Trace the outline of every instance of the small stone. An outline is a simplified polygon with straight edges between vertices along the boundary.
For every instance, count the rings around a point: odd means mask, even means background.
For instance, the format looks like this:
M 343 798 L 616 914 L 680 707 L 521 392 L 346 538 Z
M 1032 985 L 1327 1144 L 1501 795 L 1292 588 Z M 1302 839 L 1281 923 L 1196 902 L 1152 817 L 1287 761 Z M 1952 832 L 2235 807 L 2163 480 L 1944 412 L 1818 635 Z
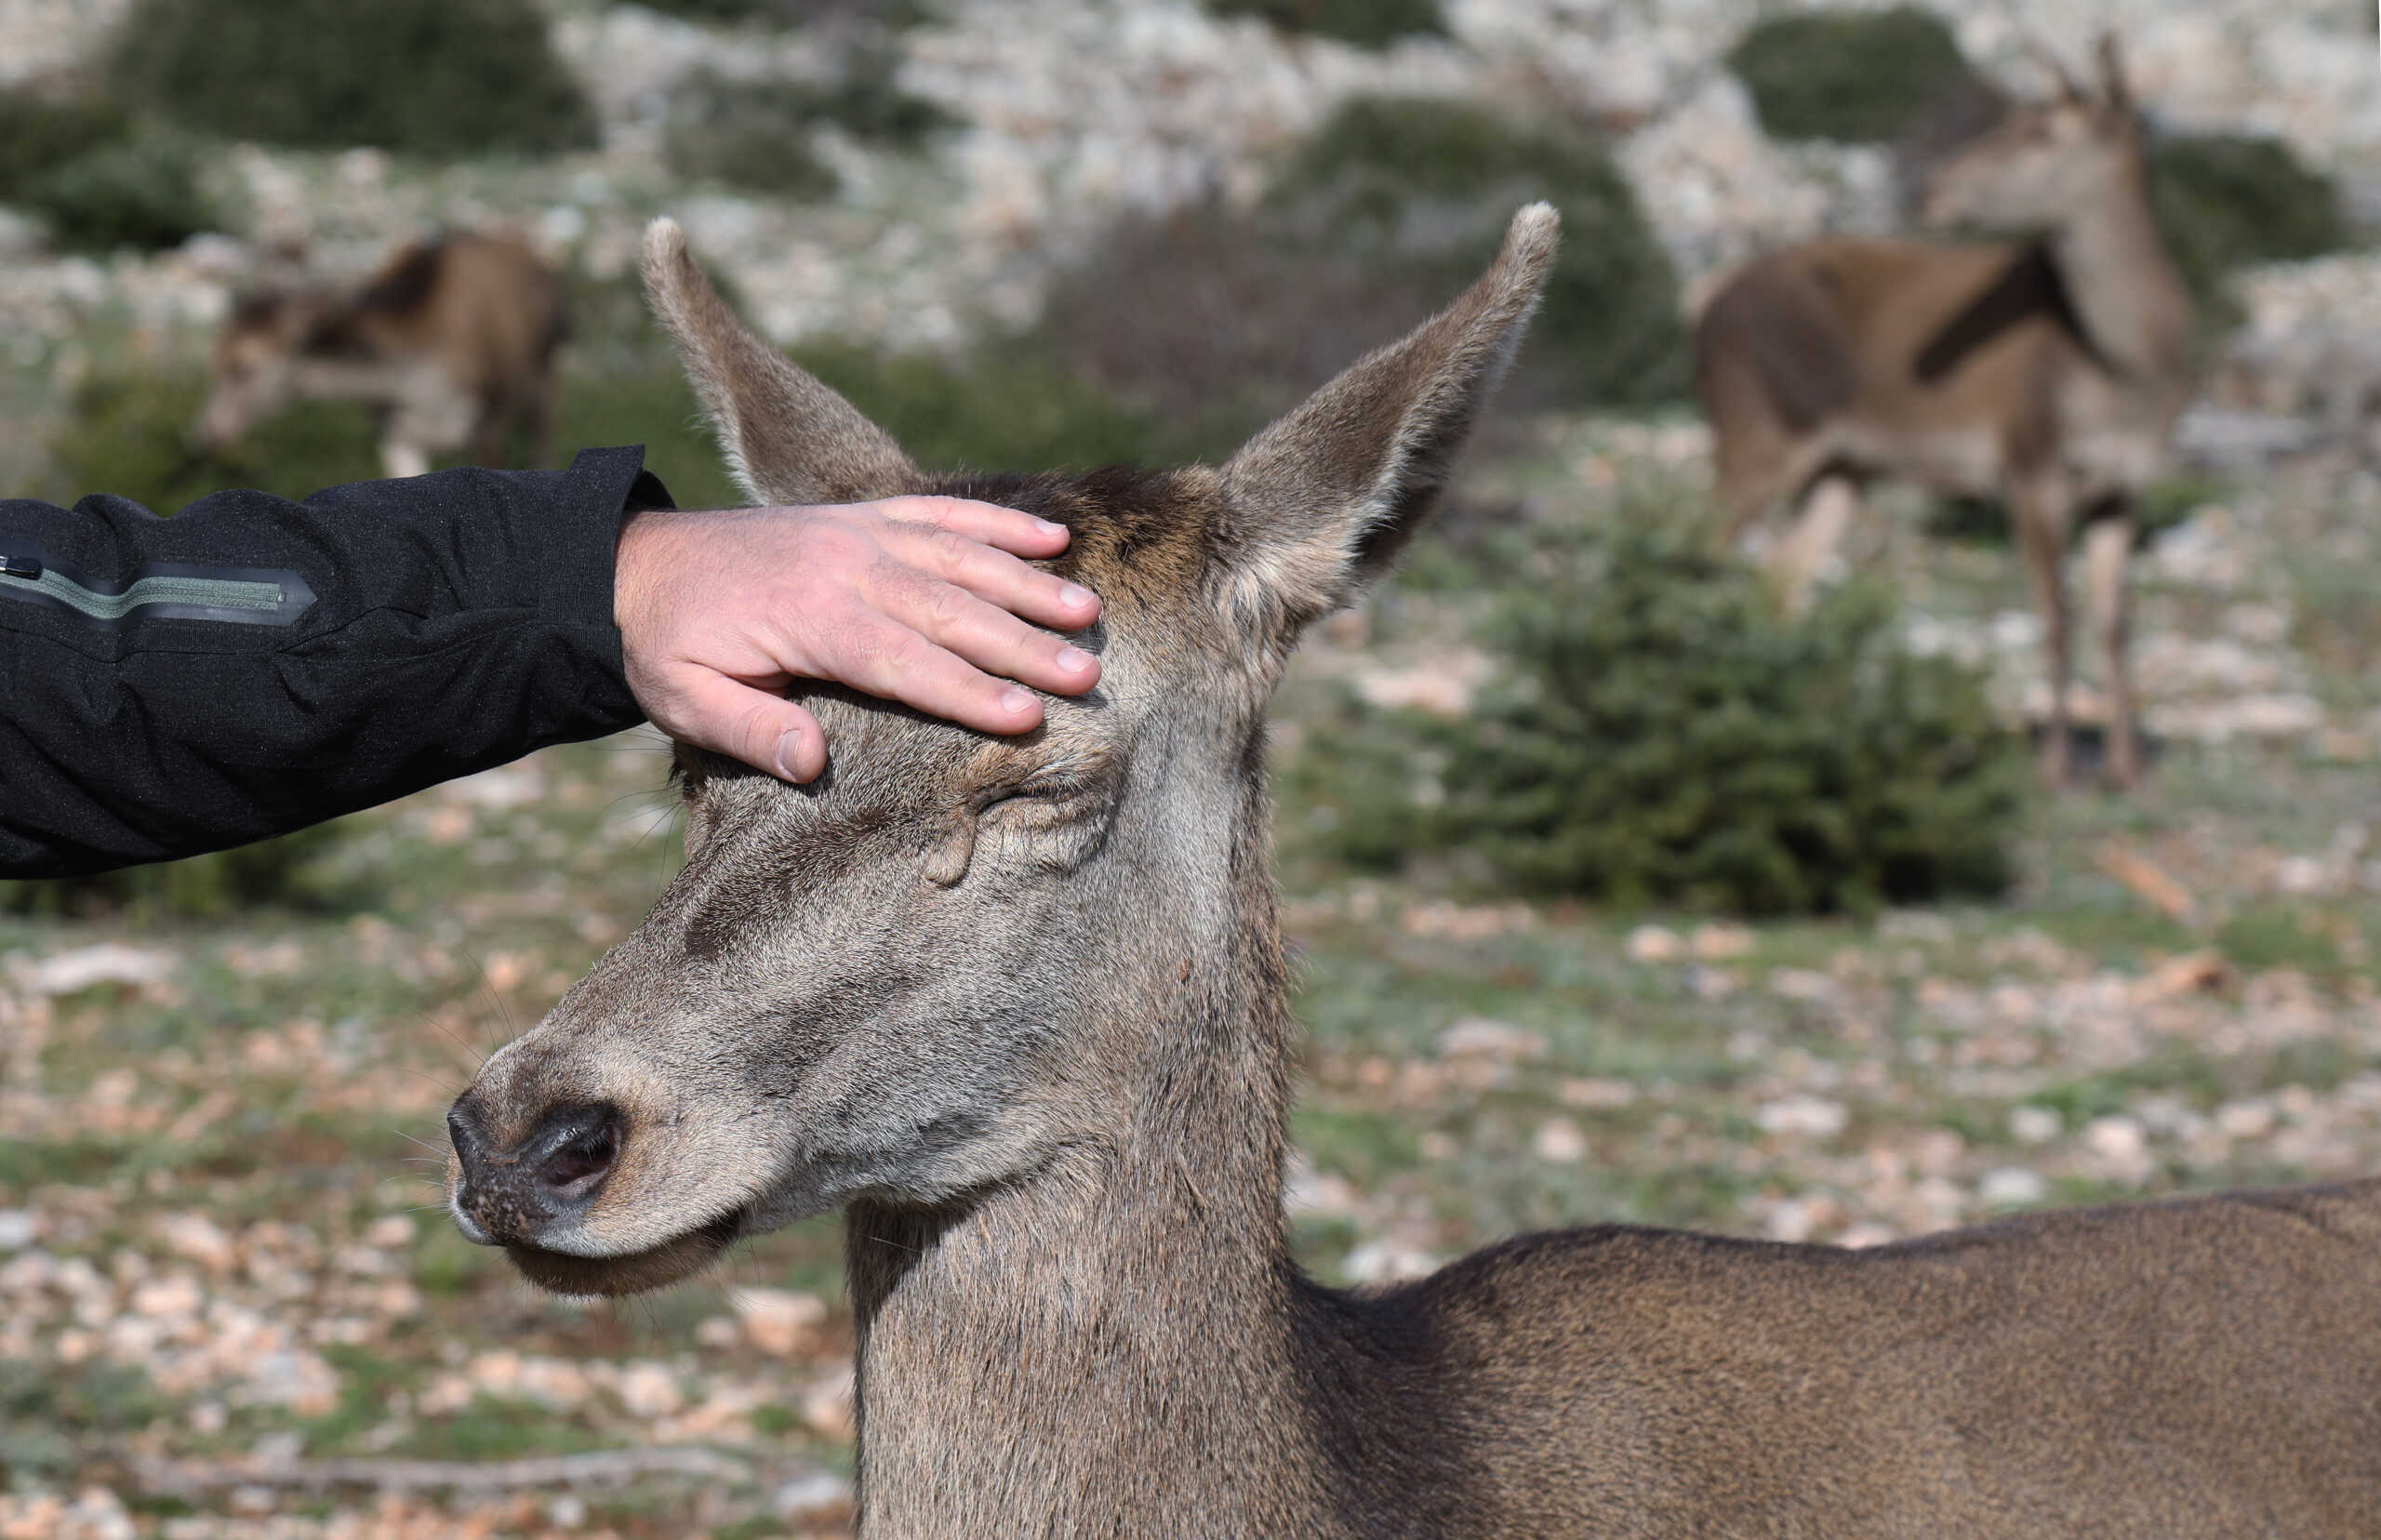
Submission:
M 366 1229 L 363 1239 L 366 1245 L 379 1249 L 401 1251 L 409 1247 L 416 1238 L 417 1228 L 413 1217 L 406 1215 L 389 1215 L 377 1219 Z
M 824 1302 L 813 1294 L 778 1289 L 752 1289 L 740 1292 L 734 1302 L 745 1336 L 756 1349 L 778 1357 L 791 1357 L 807 1346 L 829 1315 Z
M 801 1410 L 805 1422 L 816 1431 L 831 1439 L 846 1441 L 853 1433 L 854 1376 L 848 1365 L 812 1383 L 803 1393 Z
M 1828 1139 L 1842 1132 L 1849 1122 L 1849 1109 L 1842 1103 L 1816 1096 L 1793 1095 L 1764 1104 L 1756 1111 L 1755 1122 L 1766 1133 Z
M 2041 1203 L 2048 1196 L 2048 1182 L 2040 1173 L 2021 1167 L 2002 1167 L 1988 1172 L 1979 1183 L 1977 1194 L 1980 1201 L 1989 1207 L 2029 1207 Z
M 0 1209 L 0 1252 L 16 1252 L 30 1246 L 39 1238 L 40 1227 L 37 1217 L 32 1211 L 20 1209 Z
M 619 1375 L 618 1392 L 623 1407 L 632 1416 L 648 1420 L 669 1415 L 682 1408 L 685 1399 L 674 1374 L 665 1366 L 649 1361 L 627 1365 Z
M 2029 1104 L 2022 1104 L 2011 1109 L 2008 1120 L 2010 1136 L 2018 1143 L 2030 1146 L 2044 1144 L 2059 1136 L 2064 1131 L 2063 1118 L 2055 1109 Z
M 1443 1030 L 1436 1039 L 1437 1049 L 1442 1057 L 1476 1056 L 1508 1063 L 1542 1058 L 1548 1050 L 1544 1035 L 1489 1017 L 1464 1017 Z
M 1576 1163 L 1590 1151 L 1589 1140 L 1577 1123 L 1569 1119 L 1557 1117 L 1545 1120 L 1536 1130 L 1532 1142 L 1533 1152 L 1538 1160 L 1556 1164 Z
M 1624 944 L 1625 954 L 1630 961 L 1646 964 L 1670 963 L 1679 961 L 1685 953 L 1684 944 L 1675 932 L 1658 925 L 1643 924 L 1629 931 Z
M 795 1478 L 779 1487 L 771 1501 L 771 1509 L 778 1518 L 789 1520 L 831 1516 L 849 1507 L 854 1498 L 850 1482 L 829 1472 L 818 1472 Z
M 1695 958 L 1706 962 L 1719 962 L 1738 959 L 1748 955 L 1754 949 L 1756 943 L 1754 933 L 1745 926 L 1719 923 L 1707 923 L 1696 927 L 1687 940 Z
M 547 1503 L 545 1511 L 548 1521 L 557 1529 L 575 1530 L 584 1525 L 588 1517 L 588 1508 L 584 1500 L 575 1495 L 565 1494 L 553 1497 Z

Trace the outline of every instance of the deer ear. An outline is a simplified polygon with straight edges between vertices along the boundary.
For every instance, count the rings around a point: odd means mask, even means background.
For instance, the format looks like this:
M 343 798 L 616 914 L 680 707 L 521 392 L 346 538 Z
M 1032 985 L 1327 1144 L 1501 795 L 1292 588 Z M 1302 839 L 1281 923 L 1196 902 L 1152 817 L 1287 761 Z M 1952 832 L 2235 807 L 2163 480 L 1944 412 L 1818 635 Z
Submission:
M 1551 206 L 1537 202 L 1519 211 L 1488 272 L 1449 308 L 1402 340 L 1366 355 L 1242 448 L 1221 470 L 1226 509 L 1218 539 L 1218 569 L 1227 613 L 1242 627 L 1290 633 L 1342 604 L 1385 570 L 1433 505 L 1448 478 L 1454 458 L 1511 359 L 1548 276 L 1556 245 L 1558 219 Z
M 2121 44 L 2114 31 L 2103 32 L 2098 41 L 2097 58 L 2105 102 L 2111 109 L 2130 112 L 2133 102 Z
M 717 434 L 734 475 L 749 496 L 770 504 L 825 504 L 881 498 L 919 489 L 925 479 L 895 441 L 850 403 L 754 335 L 727 307 L 689 253 L 682 228 L 665 217 L 647 226 L 642 266 L 648 301 L 671 333 L 691 384 Z

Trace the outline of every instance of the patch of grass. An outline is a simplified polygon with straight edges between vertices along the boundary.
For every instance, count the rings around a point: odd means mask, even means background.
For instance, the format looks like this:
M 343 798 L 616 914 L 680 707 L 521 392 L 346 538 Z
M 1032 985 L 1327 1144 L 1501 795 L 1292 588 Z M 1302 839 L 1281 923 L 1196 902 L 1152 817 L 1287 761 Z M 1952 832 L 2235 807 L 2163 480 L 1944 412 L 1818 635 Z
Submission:
M 414 1458 L 481 1462 L 588 1452 L 607 1446 L 605 1438 L 536 1403 L 478 1394 L 467 1409 L 447 1416 L 424 1419 L 413 1434 L 397 1447 L 401 1454 Z
M 1209 13 L 1224 17 L 1249 16 L 1263 20 L 1281 31 L 1329 37 L 1372 48 L 1381 48 L 1401 38 L 1415 35 L 1445 35 L 1446 29 L 1438 0 L 1206 0 Z
M 2221 480 L 2200 473 L 2186 471 L 2166 475 L 2142 488 L 2134 500 L 2136 549 L 2146 548 L 2160 533 L 2184 522 L 2201 506 L 2226 498 L 2229 489 Z M 2014 538 L 2005 503 L 1998 498 L 1947 496 L 1932 499 L 1925 522 L 1926 532 L 1935 538 L 1993 547 L 2009 547 Z M 2079 519 L 2070 533 L 2070 546 L 2080 546 L 2088 524 Z
M 1962 54 L 1948 25 L 1934 13 L 1905 5 L 1885 10 L 1817 10 L 1766 17 L 1750 26 L 1726 55 L 1728 65 L 1749 89 L 1764 132 L 1779 139 L 1817 139 L 1853 142 L 1894 140 L 1913 129 L 1929 111 L 1952 99 L 1986 89 Z
M 110 71 L 112 90 L 126 100 L 148 102 L 181 125 L 206 134 L 301 147 L 367 145 L 429 156 L 553 153 L 596 143 L 596 117 L 575 81 L 548 45 L 546 14 L 529 0 L 140 0 L 124 26 Z
M 2251 972 L 2289 967 L 2320 976 L 2340 968 L 2339 949 L 2331 937 L 2308 926 L 2303 906 L 2274 902 L 2245 905 L 2222 925 L 2215 937 L 2217 949 L 2237 966 Z
M 141 1370 L 98 1360 L 69 1367 L 0 1357 L 0 1480 L 63 1475 L 79 1464 L 79 1445 L 96 1436 L 123 1434 L 143 1428 L 170 1410 L 170 1404 Z

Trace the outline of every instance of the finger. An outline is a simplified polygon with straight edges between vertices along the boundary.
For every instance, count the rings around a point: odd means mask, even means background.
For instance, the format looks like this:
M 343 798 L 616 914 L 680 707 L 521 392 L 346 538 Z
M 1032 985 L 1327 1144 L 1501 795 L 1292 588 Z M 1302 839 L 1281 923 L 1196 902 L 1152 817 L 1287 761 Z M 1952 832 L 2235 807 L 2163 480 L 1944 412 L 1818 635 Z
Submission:
M 1097 620 L 1101 605 L 1090 590 L 1030 565 L 1014 555 L 951 532 L 920 530 L 885 542 L 890 553 L 922 571 L 957 586 L 1013 614 L 1060 631 L 1081 630 Z
M 938 496 L 912 496 L 886 499 L 878 505 L 885 517 L 895 522 L 942 529 L 1026 557 L 1046 557 L 1064 551 L 1071 538 L 1068 526 L 1008 508 L 967 498 Z
M 826 752 L 823 732 L 814 716 L 800 705 L 707 669 L 695 668 L 682 680 L 672 719 L 658 723 L 673 737 L 730 756 L 788 781 L 806 782 L 825 767 Z
M 829 676 L 858 690 L 902 702 L 921 711 L 986 732 L 1008 734 L 1026 732 L 1040 724 L 1043 715 L 1041 700 L 1031 691 L 988 674 L 911 628 L 878 614 L 850 633 L 835 657 L 829 659 Z
M 1097 659 L 1085 650 L 1029 625 L 1004 609 L 951 584 L 922 580 L 885 596 L 886 611 L 932 643 L 988 673 L 1006 677 L 1048 692 L 1071 695 L 1085 692 L 1097 684 L 1100 670 Z

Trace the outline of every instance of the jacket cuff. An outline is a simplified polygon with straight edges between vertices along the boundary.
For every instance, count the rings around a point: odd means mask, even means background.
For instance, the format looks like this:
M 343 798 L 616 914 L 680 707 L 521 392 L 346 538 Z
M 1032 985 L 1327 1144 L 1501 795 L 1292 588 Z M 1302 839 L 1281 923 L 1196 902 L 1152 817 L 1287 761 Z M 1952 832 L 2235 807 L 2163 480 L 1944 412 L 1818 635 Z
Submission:
M 539 609 L 554 622 L 593 639 L 607 638 L 607 659 L 618 670 L 620 645 L 613 607 L 617 546 L 621 526 L 630 515 L 648 509 L 675 507 L 663 483 L 643 468 L 644 446 L 580 450 L 565 474 L 553 515 L 552 560 L 542 567 L 539 590 Z

